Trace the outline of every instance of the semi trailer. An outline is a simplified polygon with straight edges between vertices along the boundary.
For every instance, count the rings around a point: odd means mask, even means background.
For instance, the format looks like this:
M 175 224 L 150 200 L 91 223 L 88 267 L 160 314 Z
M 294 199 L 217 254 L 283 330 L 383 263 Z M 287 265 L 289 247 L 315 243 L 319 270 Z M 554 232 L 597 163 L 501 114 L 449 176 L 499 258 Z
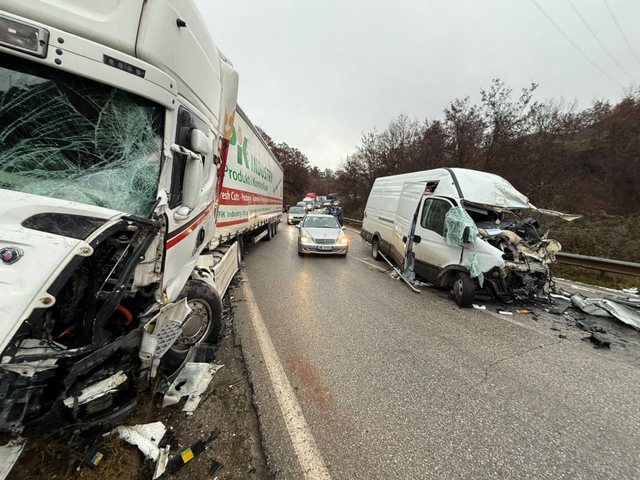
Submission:
M 209 360 L 221 326 L 221 300 L 239 266 L 244 238 L 270 238 L 276 231 L 282 208 L 282 169 L 237 103 L 238 73 L 214 42 L 191 0 L 113 0 L 106 2 L 32 0 L 28 2 L 0 0 L 0 389 L 0 432 L 24 433 L 73 428 L 98 428 L 119 422 L 135 410 L 137 393 L 152 386 L 162 392 L 187 362 Z

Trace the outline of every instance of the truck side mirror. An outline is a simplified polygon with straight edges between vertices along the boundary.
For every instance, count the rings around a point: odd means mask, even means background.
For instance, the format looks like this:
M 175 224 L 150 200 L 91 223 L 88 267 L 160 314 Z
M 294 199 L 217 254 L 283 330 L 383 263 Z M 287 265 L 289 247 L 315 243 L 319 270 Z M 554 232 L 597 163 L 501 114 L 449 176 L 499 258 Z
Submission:
M 469 243 L 470 239 L 470 229 L 468 226 L 464 228 L 462 236 L 462 242 L 465 244 Z
M 194 128 L 190 134 L 190 139 L 191 149 L 195 152 L 200 154 L 206 157 L 211 151 L 211 143 L 208 138 L 206 134 L 202 131 Z
M 171 149 L 174 153 L 186 156 L 186 161 L 182 189 L 182 206 L 174 213 L 174 217 L 178 220 L 182 220 L 186 219 L 197 205 L 204 178 L 204 166 L 201 155 L 177 144 L 172 144 Z

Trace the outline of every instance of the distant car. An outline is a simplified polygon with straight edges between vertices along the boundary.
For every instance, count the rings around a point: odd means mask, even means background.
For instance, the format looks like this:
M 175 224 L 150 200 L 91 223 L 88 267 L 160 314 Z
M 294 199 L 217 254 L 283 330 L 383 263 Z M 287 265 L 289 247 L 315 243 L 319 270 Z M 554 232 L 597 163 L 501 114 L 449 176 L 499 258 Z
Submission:
M 346 256 L 348 252 L 348 238 L 334 216 L 330 215 L 320 214 L 307 214 L 298 226 L 299 230 L 298 245 L 298 254 L 302 256 L 309 253 L 320 254 L 334 254 L 342 256 Z
M 306 214 L 305 208 L 301 206 L 293 206 L 289 208 L 287 219 L 287 223 L 290 225 L 299 223 L 303 219 Z

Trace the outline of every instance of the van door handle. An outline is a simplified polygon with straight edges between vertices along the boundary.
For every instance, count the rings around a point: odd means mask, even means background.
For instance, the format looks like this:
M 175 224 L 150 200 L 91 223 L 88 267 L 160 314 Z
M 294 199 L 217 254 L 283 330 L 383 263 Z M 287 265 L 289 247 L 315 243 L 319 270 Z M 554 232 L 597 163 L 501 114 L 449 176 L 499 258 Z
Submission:
M 413 242 L 417 244 L 421 242 L 421 236 L 418 235 L 414 235 L 413 238 Z

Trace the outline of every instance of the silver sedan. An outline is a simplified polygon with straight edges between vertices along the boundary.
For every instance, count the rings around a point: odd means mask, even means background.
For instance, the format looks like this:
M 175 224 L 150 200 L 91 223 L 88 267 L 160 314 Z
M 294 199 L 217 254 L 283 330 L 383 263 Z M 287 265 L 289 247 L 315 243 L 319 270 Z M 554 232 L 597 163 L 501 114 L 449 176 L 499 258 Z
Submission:
M 342 256 L 346 256 L 348 251 L 348 238 L 344 231 L 334 216 L 323 214 L 307 214 L 301 223 L 296 226 L 299 228 L 298 245 L 298 254 L 301 256 L 312 253 L 317 254 L 333 254 Z

